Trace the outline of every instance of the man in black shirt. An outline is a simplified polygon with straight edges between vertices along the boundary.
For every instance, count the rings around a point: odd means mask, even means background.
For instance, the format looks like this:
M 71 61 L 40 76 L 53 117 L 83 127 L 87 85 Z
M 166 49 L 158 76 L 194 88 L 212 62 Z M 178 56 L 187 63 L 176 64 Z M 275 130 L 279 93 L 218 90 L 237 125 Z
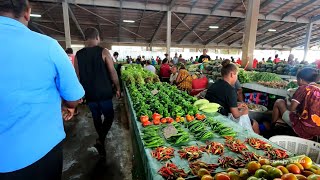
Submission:
M 207 49 L 203 49 L 203 55 L 200 56 L 198 63 L 202 63 L 206 61 L 210 61 L 211 59 L 209 55 L 207 55 L 208 50 Z
M 89 28 L 85 31 L 86 43 L 86 47 L 77 52 L 74 65 L 80 82 L 84 88 L 87 102 L 93 117 L 94 123 L 95 128 L 99 136 L 94 146 L 102 157 L 105 157 L 106 154 L 105 149 L 105 142 L 106 136 L 111 127 L 113 121 L 114 115 L 113 105 L 112 101 L 113 95 L 113 84 L 116 89 L 116 94 L 119 99 L 120 97 L 120 87 L 118 77 L 114 67 L 113 58 L 108 49 L 99 46 L 100 40 L 99 33 L 97 29 L 93 28 Z M 104 120 L 102 121 L 101 117 L 102 113 L 104 116 Z

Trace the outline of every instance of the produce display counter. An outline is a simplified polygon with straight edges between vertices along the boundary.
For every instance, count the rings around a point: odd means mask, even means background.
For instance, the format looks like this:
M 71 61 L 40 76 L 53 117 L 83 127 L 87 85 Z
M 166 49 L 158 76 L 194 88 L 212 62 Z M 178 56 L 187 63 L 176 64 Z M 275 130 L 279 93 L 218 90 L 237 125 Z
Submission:
M 287 97 L 288 92 L 286 91 L 288 90 L 283 89 L 279 89 L 271 88 L 261 85 L 260 85 L 256 83 L 245 83 L 241 85 L 244 89 L 245 88 L 257 91 L 266 93 L 275 95 L 283 97 Z
M 136 117 L 137 117 L 135 110 L 133 108 L 133 104 L 126 85 L 124 83 L 126 108 L 127 108 L 130 121 L 130 127 L 132 128 L 133 136 L 137 143 L 138 152 L 141 156 L 142 164 L 140 167 L 133 167 L 136 168 L 143 168 L 145 175 L 145 179 L 152 180 L 162 180 L 164 179 L 158 172 L 160 168 L 164 166 L 167 161 L 161 162 L 152 157 L 152 150 L 148 148 L 145 148 L 142 138 L 142 133 L 143 127 Z M 206 114 L 207 118 L 213 117 L 215 121 L 218 121 L 224 124 L 228 127 L 231 127 L 236 134 L 236 138 L 244 142 L 248 138 L 256 138 L 260 139 L 269 144 L 274 148 L 282 149 L 281 147 L 256 134 L 241 127 L 237 124 L 224 116 L 217 114 Z M 186 172 L 190 172 L 189 164 L 187 160 L 181 159 L 178 152 L 182 147 L 180 146 L 174 146 L 167 143 L 164 145 L 168 147 L 172 147 L 175 149 L 174 156 L 170 161 L 175 164 Z M 207 153 L 203 153 L 201 158 L 199 160 L 209 164 L 218 164 L 218 160 L 221 156 Z M 193 138 L 190 139 L 192 140 L 183 146 L 206 146 L 205 142 L 201 141 L 197 141 Z M 224 147 L 224 152 L 223 157 L 227 156 L 236 158 L 240 156 L 240 153 L 235 153 L 231 151 L 226 147 Z M 218 134 L 214 132 L 214 137 L 208 141 L 218 142 L 224 145 L 226 140 Z M 257 150 L 245 143 L 248 149 L 247 152 L 252 152 L 258 155 L 264 155 L 264 150 Z M 219 167 L 214 172 L 219 172 L 227 170 Z M 187 179 L 192 179 L 192 175 L 189 175 Z M 184 130 L 189 131 L 181 124 Z M 288 153 L 289 156 L 293 156 L 293 154 Z M 191 138 L 192 137 L 192 133 L 190 133 Z

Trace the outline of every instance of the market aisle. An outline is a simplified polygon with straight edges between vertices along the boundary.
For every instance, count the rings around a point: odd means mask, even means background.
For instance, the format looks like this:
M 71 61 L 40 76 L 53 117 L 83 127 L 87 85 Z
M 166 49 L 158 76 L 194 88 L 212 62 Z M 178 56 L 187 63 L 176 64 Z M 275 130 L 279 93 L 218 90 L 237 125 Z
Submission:
M 65 128 L 67 135 L 67 137 L 64 143 L 64 157 L 63 180 L 102 180 L 106 179 L 111 180 L 115 179 L 132 180 L 132 148 L 130 136 L 128 120 L 127 119 L 124 105 L 122 101 L 114 101 L 115 116 L 115 120 L 107 137 L 107 142 L 106 146 L 107 150 L 107 159 L 106 163 L 100 161 L 96 153 L 88 151 L 88 148 L 93 145 L 97 136 L 95 131 L 90 112 L 85 106 L 80 106 L 80 114 L 70 122 L 65 123 Z

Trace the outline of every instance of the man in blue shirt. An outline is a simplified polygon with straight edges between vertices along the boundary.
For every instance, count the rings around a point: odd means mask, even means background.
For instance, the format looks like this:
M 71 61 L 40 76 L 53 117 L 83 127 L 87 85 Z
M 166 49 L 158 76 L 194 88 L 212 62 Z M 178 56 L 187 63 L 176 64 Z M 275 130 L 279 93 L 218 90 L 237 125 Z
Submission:
M 0 123 L 0 180 L 52 180 L 61 179 L 62 165 L 62 151 L 61 142 L 65 137 L 61 109 L 61 103 L 70 108 L 75 108 L 80 100 L 84 96 L 84 91 L 77 78 L 75 71 L 72 66 L 67 55 L 58 43 L 51 38 L 32 31 L 27 28 L 31 10 L 29 6 L 28 0 L 0 0 L 0 47 L 1 51 L 0 56 Z

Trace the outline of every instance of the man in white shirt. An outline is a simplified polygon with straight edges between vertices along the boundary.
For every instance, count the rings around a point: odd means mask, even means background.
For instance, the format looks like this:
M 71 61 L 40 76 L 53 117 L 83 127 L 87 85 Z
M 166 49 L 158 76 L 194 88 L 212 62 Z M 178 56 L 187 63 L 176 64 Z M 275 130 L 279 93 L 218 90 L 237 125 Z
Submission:
M 179 58 L 178 59 L 178 54 L 176 52 L 175 55 L 172 60 L 172 62 L 174 65 L 178 64 Z
M 175 84 L 176 79 L 178 75 L 177 71 L 177 67 L 175 66 L 174 65 L 171 69 L 170 82 L 170 84 Z
M 150 71 L 155 74 L 156 72 L 156 70 L 154 66 L 152 65 L 151 64 L 150 60 L 147 60 L 146 63 L 146 67 L 145 65 L 144 69 Z

